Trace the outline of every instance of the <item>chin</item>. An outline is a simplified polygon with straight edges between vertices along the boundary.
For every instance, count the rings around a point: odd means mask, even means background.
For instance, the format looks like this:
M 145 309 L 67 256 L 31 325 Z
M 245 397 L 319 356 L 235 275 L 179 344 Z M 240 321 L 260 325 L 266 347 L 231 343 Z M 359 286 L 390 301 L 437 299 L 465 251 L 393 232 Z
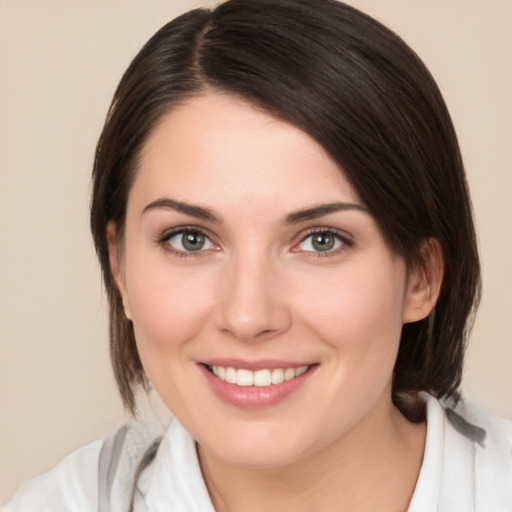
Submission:
M 222 464 L 243 469 L 268 469 L 284 467 L 288 466 L 301 459 L 301 455 L 297 453 L 297 449 L 293 450 L 282 449 L 278 442 L 263 447 L 258 444 L 254 444 L 250 447 L 244 446 L 239 448 L 237 443 L 233 443 L 228 450 L 211 450 L 206 447 L 200 445 L 200 453 L 203 449 L 209 456 L 214 458 Z
M 200 447 L 199 451 L 204 453 L 222 463 L 231 466 L 248 469 L 267 469 L 288 466 L 322 448 L 309 441 L 314 437 L 304 431 L 298 432 L 296 428 L 292 431 L 288 425 L 279 425 L 254 421 L 249 424 L 241 424 L 236 427 L 232 424 L 228 432 L 216 434 L 212 428 L 205 436 L 198 435 L 196 439 Z M 325 439 L 326 436 L 321 436 L 317 434 L 317 438 Z

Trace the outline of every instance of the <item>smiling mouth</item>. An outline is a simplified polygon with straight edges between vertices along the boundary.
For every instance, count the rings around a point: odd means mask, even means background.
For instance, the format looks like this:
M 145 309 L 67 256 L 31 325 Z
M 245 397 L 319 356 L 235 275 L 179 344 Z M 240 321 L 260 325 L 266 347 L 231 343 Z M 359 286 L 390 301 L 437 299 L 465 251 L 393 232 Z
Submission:
M 231 384 L 243 387 L 267 387 L 283 383 L 283 382 L 292 380 L 306 373 L 314 365 L 306 365 L 294 368 L 284 368 L 262 369 L 254 371 L 241 368 L 237 369 L 232 367 L 227 367 L 215 365 L 205 365 L 209 372 L 221 380 Z

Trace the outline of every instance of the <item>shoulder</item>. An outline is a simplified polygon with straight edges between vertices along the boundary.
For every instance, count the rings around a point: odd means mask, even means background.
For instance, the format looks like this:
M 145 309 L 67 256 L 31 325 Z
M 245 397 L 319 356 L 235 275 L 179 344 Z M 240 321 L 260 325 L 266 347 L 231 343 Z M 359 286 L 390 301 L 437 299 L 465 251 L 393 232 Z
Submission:
M 479 462 L 487 464 L 494 468 L 499 468 L 499 472 L 509 471 L 508 475 L 512 478 L 512 420 L 497 416 L 465 400 L 460 402 L 454 407 L 449 404 L 444 406 L 444 412 L 448 429 L 453 430 L 466 439 L 474 448 L 474 454 L 479 457 Z
M 83 512 L 97 509 L 98 495 L 98 462 L 103 442 L 99 440 L 91 443 L 73 452 L 62 460 L 51 470 L 27 481 L 21 486 L 12 499 L 1 511 L 6 512 L 24 512 L 28 511 L 47 512 L 53 512 L 60 510 Z
M 2 508 L 2 512 L 55 512 L 61 510 L 72 512 L 86 512 L 98 510 L 99 503 L 106 502 L 112 510 L 123 510 L 129 501 L 134 472 L 141 458 L 155 437 L 154 429 L 149 429 L 144 424 L 134 421 L 121 427 L 111 435 L 101 440 L 95 441 L 74 451 L 63 459 L 51 470 L 27 481 L 22 485 L 11 500 Z
M 457 512 L 512 512 L 512 422 L 489 413 L 464 400 L 456 405 L 448 401 L 440 401 L 426 393 L 421 393 L 427 407 L 427 432 L 423 461 L 415 491 L 408 512 L 444 511 Z
M 445 427 L 444 460 L 442 479 L 445 494 L 453 495 L 455 487 L 473 497 L 472 509 L 485 512 L 510 510 L 512 506 L 512 422 L 488 412 L 465 400 L 455 405 L 442 403 Z

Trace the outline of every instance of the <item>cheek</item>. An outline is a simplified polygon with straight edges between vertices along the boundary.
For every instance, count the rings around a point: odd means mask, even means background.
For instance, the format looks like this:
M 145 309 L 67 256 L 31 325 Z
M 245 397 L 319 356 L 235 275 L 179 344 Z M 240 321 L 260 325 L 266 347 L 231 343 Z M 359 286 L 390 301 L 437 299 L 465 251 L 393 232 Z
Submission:
M 380 398 L 390 385 L 399 345 L 402 323 L 405 271 L 394 266 L 376 267 L 370 265 L 363 267 L 355 267 L 337 278 L 336 283 L 321 287 L 311 286 L 308 301 L 311 314 L 304 315 L 309 331 L 329 346 L 325 359 L 325 367 L 330 385 L 323 389 L 322 396 L 335 420 L 329 424 L 335 435 L 340 417 L 349 423 L 366 414 Z
M 195 383 L 190 379 L 191 363 L 194 347 L 194 340 L 198 338 L 208 322 L 211 301 L 208 291 L 212 286 L 207 276 L 195 274 L 193 278 L 191 274 L 175 268 L 171 271 L 168 265 L 145 265 L 137 259 L 137 266 L 133 266 L 127 273 L 127 286 L 138 353 L 147 376 L 152 385 L 169 409 L 178 415 L 193 394 L 197 392 L 192 385 L 184 390 L 182 382 Z
M 405 283 L 405 269 L 398 263 L 383 262 L 379 265 L 354 265 L 326 282 L 310 283 L 307 302 L 302 309 L 307 312 L 307 320 L 338 353 L 342 358 L 351 353 L 358 355 L 363 351 L 366 357 L 359 362 L 363 364 L 384 357 L 395 357 L 399 342 L 402 325 Z
M 157 352 L 161 354 L 172 351 L 198 335 L 207 320 L 211 300 L 209 290 L 211 286 L 211 277 L 204 275 L 200 270 L 191 274 L 179 269 L 173 268 L 169 265 L 152 263 L 147 266 L 142 258 L 134 258 L 134 264 L 127 268 L 127 292 L 138 346 L 143 358 L 145 352 Z

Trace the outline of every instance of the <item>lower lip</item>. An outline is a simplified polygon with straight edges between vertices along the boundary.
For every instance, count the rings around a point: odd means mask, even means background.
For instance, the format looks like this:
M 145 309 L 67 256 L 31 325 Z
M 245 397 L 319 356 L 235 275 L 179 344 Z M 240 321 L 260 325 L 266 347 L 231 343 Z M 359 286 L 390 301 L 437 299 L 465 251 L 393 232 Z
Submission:
M 275 384 L 268 386 L 259 387 L 255 386 L 240 386 L 223 381 L 211 373 L 202 363 L 198 365 L 204 375 L 208 383 L 216 395 L 231 405 L 242 408 L 261 408 L 270 407 L 283 401 L 301 387 L 313 373 L 316 369 L 317 365 L 310 366 L 304 374 L 279 384 Z

